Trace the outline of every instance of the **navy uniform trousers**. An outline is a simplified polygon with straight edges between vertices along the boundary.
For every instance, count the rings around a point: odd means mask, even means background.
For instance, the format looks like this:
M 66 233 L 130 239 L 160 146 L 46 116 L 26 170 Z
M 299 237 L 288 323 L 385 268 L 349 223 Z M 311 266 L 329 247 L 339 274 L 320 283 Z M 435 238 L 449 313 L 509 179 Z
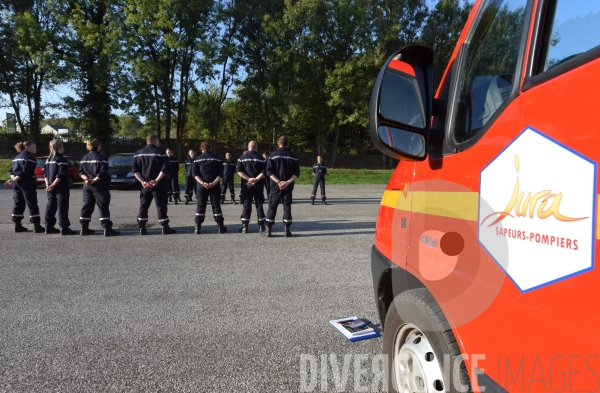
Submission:
M 36 186 L 34 181 L 35 180 L 23 177 L 17 182 L 13 184 L 13 199 L 14 203 L 12 213 L 12 221 L 16 221 L 20 222 L 24 216 L 23 214 L 27 205 L 30 215 L 30 222 L 35 224 L 41 222 L 37 198 Z
M 257 210 L 258 222 L 259 226 L 264 225 L 265 219 L 265 215 L 263 207 L 264 200 L 263 189 L 263 185 L 257 185 L 250 187 L 247 186 L 247 183 L 243 182 L 241 186 L 240 199 L 243 204 L 243 208 L 241 218 L 242 223 L 247 224 L 250 220 L 252 209 L 252 202 L 254 201 Z
M 214 220 L 218 223 L 224 221 L 220 203 L 221 195 L 219 186 L 217 185 L 209 189 L 204 188 L 200 183 L 197 183 L 197 207 L 196 212 L 195 223 L 199 225 L 203 223 L 205 219 L 205 215 L 207 203 L 210 197 L 211 205 L 213 212 Z
M 109 224 L 111 224 L 109 207 L 111 199 L 109 188 L 109 182 L 101 180 L 89 186 L 84 184 L 83 189 L 83 204 L 80 216 L 80 223 L 89 222 L 94 211 L 95 205 L 99 207 L 100 221 L 101 225 L 104 227 Z
M 45 213 L 45 226 L 51 228 L 55 226 L 57 220 L 56 217 L 57 209 L 58 211 L 58 220 L 60 228 L 66 228 L 70 227 L 70 221 L 68 215 L 70 195 L 70 191 L 68 187 L 58 187 L 48 193 L 48 200 Z
M 267 227 L 271 227 L 274 223 L 279 203 L 282 201 L 283 203 L 283 211 L 284 209 L 283 220 L 285 225 L 291 225 L 292 223 L 291 207 L 292 203 L 292 190 L 288 188 L 280 190 L 276 183 L 271 183 L 271 191 L 269 195 L 268 209 L 265 223 Z
M 141 189 L 140 198 L 140 206 L 137 219 L 139 227 L 145 227 L 148 220 L 148 210 L 153 200 L 155 200 L 155 204 L 159 221 L 162 226 L 169 224 L 169 219 L 167 214 L 168 198 L 168 184 L 167 186 L 168 179 L 163 179 L 154 187 L 149 189 L 143 188 Z

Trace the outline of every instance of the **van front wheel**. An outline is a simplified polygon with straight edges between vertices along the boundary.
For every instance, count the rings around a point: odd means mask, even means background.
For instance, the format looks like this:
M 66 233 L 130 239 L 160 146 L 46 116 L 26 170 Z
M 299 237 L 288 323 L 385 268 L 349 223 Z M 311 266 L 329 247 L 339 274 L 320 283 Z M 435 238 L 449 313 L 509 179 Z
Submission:
M 388 392 L 423 392 L 427 393 L 444 392 L 467 392 L 471 390 L 465 364 L 461 357 L 461 353 L 452 331 L 442 311 L 429 291 L 425 287 L 406 291 L 397 296 L 389 307 L 385 321 L 384 332 L 383 349 L 388 359 L 387 374 Z

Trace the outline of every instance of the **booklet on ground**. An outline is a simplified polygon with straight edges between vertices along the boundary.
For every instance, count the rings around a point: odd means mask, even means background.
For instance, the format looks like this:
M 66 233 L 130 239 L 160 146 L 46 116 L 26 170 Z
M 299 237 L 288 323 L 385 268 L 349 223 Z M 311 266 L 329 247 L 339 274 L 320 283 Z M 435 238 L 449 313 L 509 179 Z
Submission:
M 380 336 L 381 335 L 370 326 L 370 322 L 362 320 L 355 316 L 354 317 L 342 318 L 334 320 L 330 320 L 330 323 L 350 341 L 356 341 Z

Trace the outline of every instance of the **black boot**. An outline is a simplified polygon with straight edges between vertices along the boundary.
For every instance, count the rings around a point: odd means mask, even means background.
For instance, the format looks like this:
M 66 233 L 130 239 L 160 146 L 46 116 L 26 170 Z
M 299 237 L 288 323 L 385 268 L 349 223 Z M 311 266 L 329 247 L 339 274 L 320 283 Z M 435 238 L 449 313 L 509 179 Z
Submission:
M 225 196 L 222 196 L 221 198 L 221 202 L 219 203 L 224 204 L 225 200 Z
M 169 195 L 168 198 L 168 202 L 173 202 L 173 198 L 172 195 Z
M 140 226 L 139 229 L 139 234 L 142 236 L 147 235 L 147 230 L 145 226 L 144 224 L 144 226 Z
M 322 201 L 322 205 L 327 205 L 326 198 L 323 198 Z
M 45 228 L 40 225 L 40 223 L 34 223 L 34 233 L 45 233 Z
M 45 232 L 47 234 L 56 234 L 61 232 L 61 231 L 52 226 L 53 227 L 46 227 Z
M 181 201 L 181 200 L 178 194 L 175 194 L 177 195 L 173 195 L 175 196 L 173 197 L 175 205 L 177 205 L 179 201 L 180 203 Z
M 292 234 L 290 230 L 290 225 L 285 225 L 284 236 L 285 237 L 292 237 Z
M 311 205 L 314 205 L 315 198 L 311 198 Z
M 242 223 L 242 227 L 237 231 L 240 233 L 247 233 L 249 232 L 248 223 Z
M 183 204 L 188 205 L 189 203 L 189 199 L 191 199 L 187 196 L 189 195 L 184 195 L 185 201 L 185 203 Z
M 266 229 L 264 225 L 259 225 L 259 234 L 263 235 L 261 234 L 265 233 Z
M 76 235 L 77 233 L 77 232 L 67 227 L 61 229 L 60 232 L 62 236 L 71 235 Z
M 15 230 L 14 228 L 15 233 L 26 232 L 29 230 L 23 226 L 22 227 L 21 220 L 15 220 Z
M 162 234 L 165 235 L 175 234 L 177 230 L 170 228 L 168 224 L 164 224 L 162 228 Z
M 261 236 L 266 237 L 271 237 L 271 231 L 272 227 L 268 226 L 267 225 L 266 230 L 265 230 L 261 232 L 260 233 Z
M 236 199 L 235 201 L 235 196 L 233 195 L 232 194 L 231 199 L 233 204 L 237 204 Z
M 106 226 L 104 228 L 104 235 L 105 237 L 116 236 L 120 235 L 120 231 L 113 230 L 112 227 L 112 223 L 110 224 L 106 224 Z
M 90 230 L 89 227 L 89 221 L 85 221 L 81 223 L 82 227 L 80 234 L 82 236 L 91 235 L 95 233 L 95 230 Z
M 201 233 L 201 224 L 196 224 L 194 233 L 198 235 Z
M 219 221 L 218 223 L 217 221 L 218 228 L 218 232 L 219 234 L 223 234 L 227 232 L 227 227 L 225 227 L 223 221 Z

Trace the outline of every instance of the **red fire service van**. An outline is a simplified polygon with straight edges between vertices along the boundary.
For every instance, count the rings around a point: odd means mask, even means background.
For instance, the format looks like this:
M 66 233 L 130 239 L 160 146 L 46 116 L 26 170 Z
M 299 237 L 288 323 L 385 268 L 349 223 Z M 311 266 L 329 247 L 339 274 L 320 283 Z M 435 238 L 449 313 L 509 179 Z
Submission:
M 371 259 L 375 297 L 384 332 L 384 353 L 388 354 L 389 391 L 406 392 L 470 391 L 501 392 L 600 392 L 600 273 L 595 265 L 599 231 L 597 216 L 597 164 L 600 158 L 600 128 L 592 116 L 600 107 L 600 0 L 482 0 L 476 1 L 435 95 L 433 89 L 433 50 L 422 46 L 404 47 L 388 59 L 375 82 L 370 106 L 370 126 L 373 142 L 383 153 L 401 160 L 382 195 Z

